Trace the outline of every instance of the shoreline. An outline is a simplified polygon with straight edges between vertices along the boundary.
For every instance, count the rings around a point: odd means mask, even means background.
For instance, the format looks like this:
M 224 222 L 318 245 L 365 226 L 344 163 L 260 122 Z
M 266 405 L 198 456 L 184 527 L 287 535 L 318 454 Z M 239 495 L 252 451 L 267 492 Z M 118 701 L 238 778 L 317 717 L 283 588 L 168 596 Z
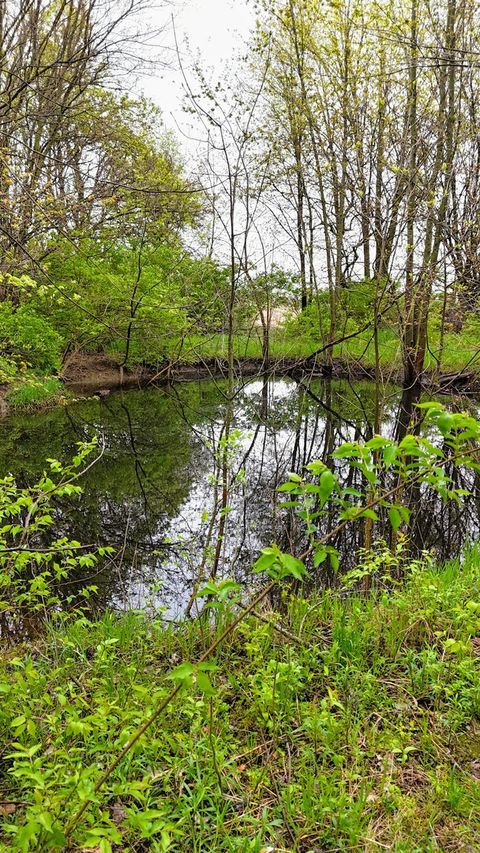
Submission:
M 48 399 L 26 405 L 8 403 L 8 393 L 15 387 L 14 383 L 0 387 L 0 417 L 5 417 L 14 412 L 37 411 L 66 404 L 69 392 L 80 396 L 108 393 L 122 389 L 153 387 L 173 383 L 227 378 L 228 363 L 226 358 L 211 356 L 192 362 L 168 362 L 155 368 L 141 365 L 133 368 L 124 368 L 113 358 L 104 354 L 79 353 L 69 359 L 59 377 L 61 391 Z M 375 367 L 352 359 L 335 358 L 330 366 L 325 360 L 315 356 L 305 357 L 272 357 L 267 360 L 260 357 L 235 357 L 235 370 L 239 377 L 274 377 L 344 379 L 352 381 L 375 381 Z M 480 373 L 474 371 L 437 373 L 431 370 L 425 370 L 418 388 L 437 394 L 480 396 Z M 387 372 L 381 365 L 380 374 L 383 383 L 397 385 L 400 389 L 404 387 L 402 372 L 394 369 Z M 38 382 L 46 381 L 51 377 L 38 377 Z

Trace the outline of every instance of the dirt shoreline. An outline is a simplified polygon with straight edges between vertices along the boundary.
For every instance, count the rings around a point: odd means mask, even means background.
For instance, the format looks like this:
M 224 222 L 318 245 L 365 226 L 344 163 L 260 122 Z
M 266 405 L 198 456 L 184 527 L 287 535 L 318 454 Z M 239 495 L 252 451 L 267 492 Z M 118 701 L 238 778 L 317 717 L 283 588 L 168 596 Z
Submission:
M 133 369 L 125 369 L 112 358 L 102 354 L 90 354 L 80 353 L 68 358 L 60 377 L 66 391 L 76 396 L 105 395 L 118 389 L 141 388 L 177 382 L 227 378 L 228 364 L 226 358 L 212 357 L 201 359 L 194 363 L 177 362 L 158 367 L 139 366 Z M 348 379 L 353 381 L 366 380 L 375 381 L 375 368 L 355 361 L 336 358 L 331 366 L 323 359 L 315 357 L 285 357 L 265 359 L 253 357 L 237 357 L 234 364 L 236 375 L 248 377 L 289 376 L 295 379 L 316 378 Z M 436 394 L 471 395 L 480 395 L 480 374 L 473 371 L 457 373 L 453 372 L 436 374 L 432 371 L 424 371 L 420 385 L 422 389 Z M 380 369 L 382 381 L 403 387 L 403 376 L 401 371 Z M 10 407 L 5 397 L 7 386 L 0 389 L 0 416 L 8 414 Z M 45 405 L 55 405 L 55 399 Z
M 67 388 L 77 392 L 111 391 L 119 388 L 144 387 L 176 382 L 226 378 L 228 373 L 228 363 L 225 358 L 215 357 L 204 358 L 192 363 L 179 362 L 166 364 L 156 368 L 141 366 L 135 369 L 125 370 L 112 360 L 104 356 L 95 356 L 89 357 L 83 355 L 79 359 L 71 360 L 64 370 L 61 378 Z M 263 376 L 322 377 L 360 379 L 375 379 L 375 371 L 360 364 L 352 364 L 336 359 L 331 369 L 324 360 L 294 357 L 272 358 L 268 360 L 252 357 L 237 357 L 233 365 L 237 376 Z M 399 381 L 402 377 L 390 377 L 390 381 Z
M 75 390 L 83 389 L 90 393 L 100 390 L 111 391 L 120 388 L 143 387 L 183 381 L 192 381 L 213 378 L 227 378 L 228 364 L 224 357 L 208 357 L 193 363 L 178 362 L 166 364 L 157 368 L 142 366 L 128 370 L 121 367 L 114 360 L 103 355 L 81 355 L 69 361 L 65 367 L 61 377 L 66 387 Z M 364 380 L 375 380 L 375 368 L 356 361 L 336 358 L 330 366 L 325 359 L 313 357 L 285 357 L 265 359 L 258 357 L 236 357 L 234 365 L 235 372 L 240 376 L 290 376 L 294 378 L 322 377 L 337 379 Z M 439 374 L 432 371 L 425 371 L 419 384 L 424 389 L 437 393 L 468 394 L 480 394 L 480 374 L 473 371 L 465 372 L 444 372 Z M 403 387 L 403 375 L 402 370 L 380 369 L 382 381 Z

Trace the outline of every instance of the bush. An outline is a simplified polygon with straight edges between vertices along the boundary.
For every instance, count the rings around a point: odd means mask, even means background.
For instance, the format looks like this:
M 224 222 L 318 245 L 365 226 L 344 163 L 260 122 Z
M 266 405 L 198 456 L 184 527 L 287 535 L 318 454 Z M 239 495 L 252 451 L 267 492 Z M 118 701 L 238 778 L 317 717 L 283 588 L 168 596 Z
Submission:
M 57 499 L 81 494 L 81 489 L 76 483 L 88 458 L 98 447 L 95 439 L 89 443 L 79 444 L 77 453 L 70 465 L 64 466 L 54 459 L 47 460 L 51 470 L 42 476 L 36 485 L 30 488 L 20 488 L 10 474 L 0 480 L 0 637 L 26 625 L 34 616 L 41 620 L 58 615 L 61 600 L 59 591 L 76 569 L 90 568 L 96 564 L 101 551 L 94 552 L 81 548 L 78 542 L 69 540 L 65 537 L 56 537 L 54 531 L 54 503 Z M 91 586 L 86 593 L 84 589 L 66 603 L 72 607 L 85 600 L 87 593 L 94 590 Z
M 7 358 L 0 355 L 0 383 L 6 383 L 11 381 L 15 377 L 17 373 L 17 369 L 15 364 L 12 359 Z
M 385 328 L 397 325 L 397 310 L 394 304 L 387 309 L 392 293 L 382 293 L 382 287 L 376 284 L 375 280 L 365 280 L 359 281 L 349 281 L 344 284 L 340 292 L 337 307 L 337 333 L 348 334 L 365 326 L 369 321 L 373 324 L 376 294 L 378 299 L 379 326 Z M 287 327 L 291 336 L 299 334 L 317 340 L 320 331 L 327 333 L 330 326 L 330 293 L 326 290 L 322 290 L 299 316 L 289 323 Z
M 22 305 L 17 308 L 8 302 L 2 302 L 0 306 L 0 356 L 7 357 L 18 366 L 29 366 L 35 370 L 44 373 L 58 372 L 61 362 L 62 339 L 60 335 L 45 318 L 41 316 L 29 305 Z
M 54 377 L 44 379 L 26 378 L 22 383 L 11 388 L 6 394 L 6 398 L 9 404 L 20 407 L 32 407 L 44 404 L 57 398 L 62 389 L 61 381 Z

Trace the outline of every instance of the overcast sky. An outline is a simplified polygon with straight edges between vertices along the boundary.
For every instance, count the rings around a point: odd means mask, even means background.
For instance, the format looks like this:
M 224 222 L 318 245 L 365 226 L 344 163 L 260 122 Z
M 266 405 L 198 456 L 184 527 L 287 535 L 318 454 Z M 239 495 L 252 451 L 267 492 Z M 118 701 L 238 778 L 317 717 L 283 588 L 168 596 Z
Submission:
M 159 69 L 158 73 L 142 78 L 139 84 L 144 93 L 158 104 L 162 110 L 165 124 L 168 128 L 176 130 L 187 123 L 182 111 L 182 79 L 177 60 L 171 18 L 173 13 L 177 38 L 185 67 L 191 62 L 191 57 L 202 59 L 202 68 L 208 69 L 213 80 L 221 78 L 223 68 L 230 66 L 244 46 L 254 22 L 253 0 L 175 0 L 172 7 L 160 9 L 152 15 L 152 24 L 166 27 L 161 39 L 166 48 L 161 52 L 170 62 L 171 70 Z

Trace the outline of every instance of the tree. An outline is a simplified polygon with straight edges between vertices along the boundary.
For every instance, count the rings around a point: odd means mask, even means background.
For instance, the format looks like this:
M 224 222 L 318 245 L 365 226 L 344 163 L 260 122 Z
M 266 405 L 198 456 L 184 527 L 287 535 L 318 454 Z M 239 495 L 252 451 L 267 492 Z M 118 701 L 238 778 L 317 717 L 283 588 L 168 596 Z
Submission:
M 475 289 L 477 233 L 476 220 L 478 169 L 475 94 L 478 90 L 478 72 L 474 49 L 479 13 L 470 2 L 460 6 L 455 0 L 444 0 L 433 7 L 427 0 L 413 0 L 406 19 L 403 5 L 395 0 L 373 3 L 368 0 L 323 4 L 315 0 L 265 0 L 259 20 L 259 37 L 270 38 L 272 59 L 266 85 L 269 125 L 266 142 L 278 136 L 282 143 L 271 149 L 275 157 L 272 184 L 279 208 L 292 172 L 301 175 L 302 200 L 307 200 L 311 257 L 317 270 L 310 278 L 330 294 L 329 323 L 330 359 L 338 329 L 338 309 L 347 281 L 370 280 L 375 295 L 372 322 L 375 345 L 385 296 L 398 308 L 401 323 L 405 380 L 412 383 L 422 375 L 428 343 L 428 320 L 432 297 L 443 288 L 444 271 L 470 279 Z M 293 218 L 303 217 L 302 205 L 291 188 Z
M 115 213 L 132 218 L 138 211 L 140 189 L 143 207 L 158 220 L 160 211 L 174 206 L 168 194 L 159 205 L 160 194 L 169 189 L 176 193 L 187 192 L 185 185 L 179 185 L 178 159 L 164 134 L 161 144 L 152 140 L 158 129 L 158 118 L 147 104 L 115 97 L 106 90 L 128 61 L 132 71 L 132 45 L 141 41 L 142 33 L 137 20 L 147 6 L 144 0 L 1 0 L 0 11 L 0 231 L 1 267 L 2 271 L 17 270 L 42 258 L 47 249 L 48 238 L 59 231 L 98 226 L 109 215 L 112 222 Z M 116 192 L 120 192 L 119 209 L 115 210 Z M 178 204 L 171 221 L 175 219 L 182 206 Z M 147 187 L 142 184 L 147 174 L 149 178 Z

